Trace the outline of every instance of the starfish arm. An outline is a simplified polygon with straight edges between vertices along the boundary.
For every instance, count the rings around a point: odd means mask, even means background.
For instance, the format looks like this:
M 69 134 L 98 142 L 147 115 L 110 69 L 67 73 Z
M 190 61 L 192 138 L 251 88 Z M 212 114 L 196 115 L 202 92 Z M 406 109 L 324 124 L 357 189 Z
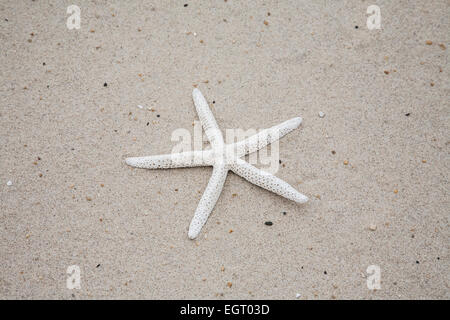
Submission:
M 263 148 L 269 144 L 279 139 L 290 132 L 298 127 L 302 123 L 302 118 L 296 117 L 277 125 L 267 129 L 263 130 L 256 134 L 244 140 L 231 144 L 227 146 L 229 152 L 233 152 L 239 158 L 248 154 L 256 151 Z
M 223 136 L 211 111 L 206 100 L 200 91 L 196 87 L 193 91 L 193 96 L 194 104 L 196 108 L 201 123 L 205 131 L 207 137 L 210 142 L 213 149 L 223 148 L 224 144 Z
M 300 193 L 287 183 L 286 182 L 267 172 L 261 170 L 251 165 L 245 161 L 241 159 L 237 159 L 237 161 L 231 165 L 231 170 L 235 173 L 239 175 L 247 180 L 252 183 L 286 198 L 294 201 L 300 203 L 304 203 L 308 201 L 308 197 Z
M 195 239 L 198 235 L 200 233 L 201 229 L 206 222 L 218 199 L 221 193 L 227 175 L 228 169 L 222 164 L 216 164 L 213 168 L 213 172 L 205 191 L 202 196 L 199 203 L 189 227 L 188 235 L 190 239 Z
M 209 166 L 213 165 L 212 153 L 210 149 L 205 151 L 194 151 L 178 153 L 160 155 L 141 157 L 134 157 L 126 158 L 126 163 L 131 166 L 140 168 L 155 169 L 177 168 L 184 167 Z

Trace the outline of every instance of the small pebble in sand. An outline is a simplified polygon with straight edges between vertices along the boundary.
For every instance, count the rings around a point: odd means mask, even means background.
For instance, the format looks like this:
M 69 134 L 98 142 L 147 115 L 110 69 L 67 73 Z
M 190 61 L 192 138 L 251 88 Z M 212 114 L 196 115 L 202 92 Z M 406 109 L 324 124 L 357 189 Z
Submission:
M 348 165 L 349 164 L 348 160 L 346 160 L 342 163 L 345 165 Z
M 300 293 L 296 293 L 296 297 L 297 299 L 301 297 L 301 294 Z
M 439 44 L 439 46 L 442 50 L 446 50 L 446 46 L 443 44 Z
M 234 193 L 233 192 L 232 197 L 236 197 L 237 195 L 238 194 Z
M 389 73 L 389 71 L 385 70 L 384 72 L 387 76 Z
M 394 193 L 397 194 L 398 192 L 397 188 L 396 190 L 395 188 Z
M 223 272 L 225 271 L 225 267 L 222 266 L 221 269 L 222 273 Z
M 425 45 L 432 45 L 433 42 L 429 40 L 428 39 L 425 43 L 427 44 Z
M 324 118 L 325 117 L 325 113 L 321 111 L 319 113 L 319 117 L 322 118 Z
M 92 201 L 92 198 L 88 196 L 86 198 L 87 201 Z
M 13 184 L 12 181 L 8 181 L 6 184 L 7 186 L 11 186 Z
M 231 282 L 227 282 L 227 285 L 230 289 L 232 287 L 232 283 Z
M 141 105 L 136 106 L 141 109 L 143 109 L 143 106 Z
M 406 113 L 405 116 L 408 116 L 406 117 L 410 116 L 410 113 Z
M 334 155 L 337 153 L 335 152 L 337 151 L 333 150 L 330 152 Z
M 283 211 L 282 214 L 285 215 L 288 213 L 285 211 Z
M 264 21 L 264 25 L 268 26 L 269 24 L 269 22 L 265 20 Z
M 270 221 L 266 221 L 265 224 L 265 225 L 270 226 L 274 225 L 272 224 L 274 223 Z
M 369 230 L 374 231 L 376 231 L 377 227 L 376 225 L 372 224 L 369 226 Z
M 105 87 L 107 87 L 107 83 L 105 81 L 104 86 Z
M 435 85 L 434 82 L 431 82 L 430 85 L 432 87 Z

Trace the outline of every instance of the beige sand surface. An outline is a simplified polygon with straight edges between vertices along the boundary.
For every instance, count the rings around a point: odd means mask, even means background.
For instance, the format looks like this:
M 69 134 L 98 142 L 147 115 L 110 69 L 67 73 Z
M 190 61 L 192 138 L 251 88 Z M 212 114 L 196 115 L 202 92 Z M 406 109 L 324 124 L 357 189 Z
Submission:
M 1 77 L 0 82 L 0 298 L 45 298 L 66 299 L 93 298 L 294 299 L 299 292 L 302 299 L 450 298 L 449 257 L 449 89 L 450 1 L 250 1 L 140 1 L 32 1 L 0 0 Z M 124 163 L 124 157 L 168 153 L 176 143 L 170 141 L 171 133 L 178 128 L 193 130 L 192 122 L 198 119 L 190 94 L 196 84 L 208 99 L 220 128 L 265 128 L 299 115 L 304 119 L 302 126 L 280 141 L 280 177 L 311 198 L 306 205 L 298 205 L 255 186 L 233 174 L 228 175 L 222 195 L 197 241 L 188 240 L 187 230 L 212 168 L 199 168 L 158 171 L 133 169 Z M 366 8 L 372 4 L 381 6 L 382 30 L 368 30 Z M 368 290 L 365 276 L 368 265 L 378 265 L 381 270 L 381 290 Z M 66 268 L 77 264 L 81 270 L 81 289 L 66 289 Z M 66 7 L 76 3 L 81 9 L 81 29 L 68 30 Z

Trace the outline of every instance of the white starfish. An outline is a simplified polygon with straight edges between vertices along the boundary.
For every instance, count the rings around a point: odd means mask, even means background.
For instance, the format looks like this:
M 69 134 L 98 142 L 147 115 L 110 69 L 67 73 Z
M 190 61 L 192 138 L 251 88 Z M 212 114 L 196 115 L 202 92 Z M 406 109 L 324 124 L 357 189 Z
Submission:
M 304 203 L 309 199 L 287 183 L 273 175 L 257 168 L 240 158 L 250 153 L 258 150 L 279 139 L 299 126 L 302 120 L 300 117 L 293 118 L 271 128 L 262 131 L 244 140 L 230 144 L 225 144 L 222 134 L 208 105 L 206 100 L 198 89 L 193 89 L 193 100 L 202 125 L 212 148 L 204 151 L 195 151 L 143 157 L 134 157 L 125 159 L 128 165 L 140 168 L 157 169 L 203 166 L 213 166 L 213 172 L 205 191 L 202 196 L 190 225 L 188 235 L 191 240 L 197 237 L 219 198 L 229 169 L 252 183 L 298 203 Z

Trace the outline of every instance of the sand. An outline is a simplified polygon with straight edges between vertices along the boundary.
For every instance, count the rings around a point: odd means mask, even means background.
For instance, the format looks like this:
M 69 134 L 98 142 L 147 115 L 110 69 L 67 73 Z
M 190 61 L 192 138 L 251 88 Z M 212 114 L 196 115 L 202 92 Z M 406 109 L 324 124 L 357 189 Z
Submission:
M 235 0 L 206 2 L 194 1 L 6 1 L 0 1 L 1 54 L 0 143 L 0 298 L 5 299 L 336 299 L 449 299 L 449 85 L 450 7 L 448 1 L 376 1 L 382 12 L 381 30 L 367 30 L 367 1 L 252 1 L 250 5 Z M 124 162 L 125 157 L 169 153 L 175 145 L 170 136 L 178 127 L 193 131 L 192 122 L 198 119 L 190 94 L 196 84 L 211 105 L 220 128 L 264 129 L 298 115 L 304 119 L 301 127 L 279 141 L 281 164 L 276 175 L 310 197 L 310 201 L 301 206 L 253 185 L 231 173 L 214 210 L 197 240 L 188 240 L 187 230 L 212 168 L 192 168 L 155 171 L 129 168 Z M 81 29 L 68 30 L 66 8 L 73 3 L 81 7 Z M 381 289 L 368 290 L 366 269 L 371 265 L 380 266 Z M 67 289 L 67 267 L 77 264 L 81 272 L 81 289 Z

